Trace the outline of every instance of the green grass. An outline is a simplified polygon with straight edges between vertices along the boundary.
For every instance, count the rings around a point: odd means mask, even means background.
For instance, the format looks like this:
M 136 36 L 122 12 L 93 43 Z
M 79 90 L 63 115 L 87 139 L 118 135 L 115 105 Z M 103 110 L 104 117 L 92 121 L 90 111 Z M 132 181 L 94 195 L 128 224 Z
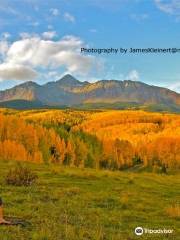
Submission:
M 33 164 L 27 164 L 38 176 L 38 181 L 34 186 L 28 187 L 23 187 L 9 186 L 5 184 L 4 177 L 11 166 L 14 165 L 14 162 L 6 162 L 0 161 L 0 195 L 4 201 L 5 213 L 6 217 L 16 217 L 27 221 L 31 224 L 25 227 L 17 226 L 0 226 L 0 239 L 5 240 L 16 240 L 20 239 L 27 240 L 31 239 L 34 240 L 97 240 L 112 240 L 157 239 L 173 239 L 178 240 L 180 235 L 180 220 L 176 217 L 168 216 L 166 209 L 174 204 L 179 202 L 178 194 L 180 185 L 179 175 L 158 175 L 151 173 L 137 173 L 102 171 L 98 171 L 91 169 L 84 169 L 68 168 L 56 166 L 49 166 Z M 154 229 L 159 228 L 174 229 L 174 234 L 164 235 L 159 234 L 136 236 L 133 229 L 138 226 Z

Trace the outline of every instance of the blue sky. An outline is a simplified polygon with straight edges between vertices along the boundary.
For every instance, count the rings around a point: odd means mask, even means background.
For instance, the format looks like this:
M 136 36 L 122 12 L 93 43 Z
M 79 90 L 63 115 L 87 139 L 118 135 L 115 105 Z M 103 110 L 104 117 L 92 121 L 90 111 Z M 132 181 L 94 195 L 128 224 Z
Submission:
M 32 80 L 42 84 L 48 81 L 57 80 L 66 73 L 70 73 L 81 80 L 87 80 L 91 82 L 102 79 L 129 79 L 142 81 L 150 84 L 167 87 L 180 92 L 180 53 L 172 54 L 138 54 L 114 55 L 80 54 L 81 47 L 108 48 L 110 47 L 115 48 L 146 48 L 150 47 L 159 48 L 168 48 L 175 47 L 180 48 L 180 0 L 55 0 L 0 0 L 0 89 L 4 89 L 25 81 Z

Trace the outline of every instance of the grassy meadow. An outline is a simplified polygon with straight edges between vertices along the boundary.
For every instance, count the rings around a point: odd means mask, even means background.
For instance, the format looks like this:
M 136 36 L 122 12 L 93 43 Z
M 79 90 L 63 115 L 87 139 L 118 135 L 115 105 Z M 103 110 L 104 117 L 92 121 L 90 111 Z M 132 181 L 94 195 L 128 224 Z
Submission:
M 38 176 L 38 182 L 30 187 L 18 186 L 7 186 L 4 180 L 7 172 L 15 163 L 0 161 L 0 194 L 3 198 L 5 203 L 5 217 L 14 217 L 28 221 L 30 224 L 24 227 L 20 226 L 0 226 L 0 239 L 7 240 L 19 239 L 24 240 L 30 239 L 37 240 L 82 240 L 91 239 L 98 240 L 102 239 L 113 240 L 156 239 L 172 239 L 177 240 L 180 233 L 180 222 L 178 216 L 169 210 L 179 202 L 179 195 L 180 179 L 178 175 L 159 175 L 152 173 L 138 173 L 88 169 L 75 168 L 55 166 L 50 166 L 26 163 Z M 163 235 L 159 234 L 136 236 L 133 229 L 138 226 L 154 229 L 160 228 L 173 229 L 175 234 Z

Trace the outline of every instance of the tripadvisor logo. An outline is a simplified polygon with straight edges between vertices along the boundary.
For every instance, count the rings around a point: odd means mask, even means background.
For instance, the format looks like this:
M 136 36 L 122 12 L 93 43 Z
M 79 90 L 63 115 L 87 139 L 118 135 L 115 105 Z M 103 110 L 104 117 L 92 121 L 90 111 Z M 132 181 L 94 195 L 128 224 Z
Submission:
M 143 233 L 143 228 L 141 227 L 136 227 L 135 230 L 135 234 L 138 235 L 142 235 Z
M 173 229 L 164 229 L 166 228 L 162 229 L 149 229 L 140 227 L 136 227 L 135 230 L 135 234 L 139 236 L 143 234 L 171 234 L 173 233 Z

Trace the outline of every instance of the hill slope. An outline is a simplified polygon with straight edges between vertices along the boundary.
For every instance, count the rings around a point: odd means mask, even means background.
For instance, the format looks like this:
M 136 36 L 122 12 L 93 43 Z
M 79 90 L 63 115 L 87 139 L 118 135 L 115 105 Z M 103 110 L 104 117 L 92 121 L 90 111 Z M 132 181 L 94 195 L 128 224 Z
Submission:
M 58 166 L 54 167 L 45 165 L 31 164 L 26 165 L 38 174 L 38 184 L 30 187 L 23 187 L 7 186 L 4 182 L 4 178 L 14 163 L 0 160 L 0 172 L 1 194 L 5 204 L 5 212 L 6 218 L 11 217 L 22 219 L 29 222 L 30 226 L 25 227 L 5 226 L 1 226 L 0 239 L 15 239 L 19 240 L 28 239 L 40 240 L 44 239 L 51 240 L 84 240 L 86 239 L 93 240 L 97 239 L 102 240 L 110 239 L 123 240 L 138 239 L 134 233 L 135 227 L 140 226 L 151 229 L 174 229 L 173 234 L 143 234 L 139 239 L 154 239 L 152 240 L 168 239 L 177 240 L 180 233 L 178 213 L 170 211 L 174 207 L 173 203 L 178 203 L 179 199 L 178 193 L 179 189 L 179 180 L 178 175 L 167 176 L 154 174 L 120 172 L 100 171 L 88 169 L 64 168 Z

